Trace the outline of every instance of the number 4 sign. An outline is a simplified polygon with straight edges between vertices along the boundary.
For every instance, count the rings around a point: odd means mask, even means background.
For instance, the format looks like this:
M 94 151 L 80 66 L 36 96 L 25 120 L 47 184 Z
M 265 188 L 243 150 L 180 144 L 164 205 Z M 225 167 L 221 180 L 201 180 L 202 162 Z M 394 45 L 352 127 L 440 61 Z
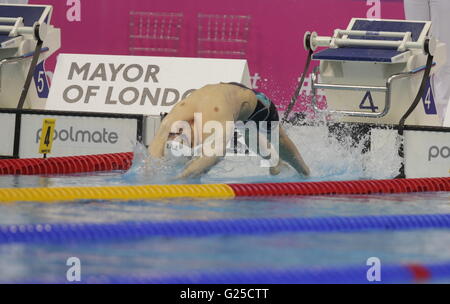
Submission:
M 367 91 L 365 95 L 360 104 L 359 108 L 362 109 L 367 110 L 371 110 L 374 114 L 378 108 L 375 104 L 374 104 L 372 96 L 370 91 Z M 369 105 L 366 105 L 366 104 L 368 100 Z
M 45 119 L 43 120 L 42 133 L 39 148 L 39 153 L 44 155 L 44 158 L 46 158 L 47 154 L 50 154 L 52 149 L 53 140 L 56 120 L 54 119 Z
M 427 82 L 425 92 L 422 98 L 425 111 L 426 115 L 436 115 L 437 113 L 435 102 L 434 92 L 433 87 L 433 82 L 431 81 L 431 77 L 430 77 Z

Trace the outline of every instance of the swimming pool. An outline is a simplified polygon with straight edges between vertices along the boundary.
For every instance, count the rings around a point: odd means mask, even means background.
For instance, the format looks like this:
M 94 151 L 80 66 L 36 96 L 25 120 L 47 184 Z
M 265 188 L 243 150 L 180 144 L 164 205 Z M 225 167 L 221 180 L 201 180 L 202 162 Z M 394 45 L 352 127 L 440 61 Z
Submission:
M 348 232 L 284 232 L 255 235 L 236 234 L 230 235 L 155 237 L 146 237 L 135 239 L 75 240 L 35 243 L 4 243 L 0 245 L 0 266 L 3 282 L 18 282 L 39 281 L 64 282 L 67 269 L 66 260 L 70 257 L 78 257 L 82 263 L 83 278 L 87 280 L 94 278 L 106 280 L 121 278 L 154 278 L 187 277 L 195 273 L 218 273 L 264 271 L 281 271 L 289 269 L 338 269 L 355 266 L 365 267 L 368 258 L 377 256 L 385 265 L 395 265 L 408 263 L 421 264 L 445 263 L 450 261 L 450 234 L 447 229 L 391 230 L 374 229 Z M 56 204 L 24 203 L 0 205 L 0 225 L 11 225 L 49 223 L 86 223 L 109 224 L 129 222 L 149 222 L 153 223 L 202 220 L 212 222 L 220 220 L 275 218 L 274 219 L 355 217 L 364 216 L 450 214 L 450 198 L 448 192 L 380 195 L 326 196 L 253 199 L 217 200 L 176 200 L 116 202 L 110 201 L 88 201 Z
M 447 226 L 433 225 L 436 217 L 447 217 L 450 213 L 450 192 L 424 192 L 426 193 L 240 198 L 223 200 L 213 199 L 172 199 L 123 201 L 99 200 L 88 200 L 50 204 L 26 202 L 0 205 L 0 256 L 1 282 L 66 282 L 67 258 L 76 257 L 82 262 L 82 282 L 238 283 L 243 282 L 269 283 L 316 282 L 366 282 L 367 260 L 374 256 L 382 262 L 383 282 L 416 282 L 415 268 L 405 268 L 400 265 L 419 265 L 419 270 L 428 271 L 429 279 L 450 282 L 450 234 Z M 150 165 L 153 170 L 145 170 L 146 160 L 136 150 L 134 164 L 129 172 L 110 172 L 64 176 L 0 176 L 0 188 L 143 185 L 173 183 L 165 172 L 180 169 L 176 164 Z M 304 155 L 317 173 L 311 180 L 343 180 L 361 177 L 362 169 L 357 167 L 355 159 L 356 151 L 329 146 L 318 154 L 311 144 Z M 278 177 L 270 177 L 258 168 L 248 173 L 249 161 L 236 159 L 231 162 L 224 162 L 201 179 L 189 182 L 204 184 L 222 182 L 301 182 L 306 180 L 294 176 L 290 170 Z M 45 229 L 46 225 L 51 225 L 55 231 L 58 224 L 63 224 L 62 233 L 52 238 L 31 238 L 29 232 L 30 227 Z M 388 177 L 397 169 L 390 166 L 379 166 L 378 171 L 365 178 Z M 331 151 L 341 154 L 339 162 L 324 161 Z M 185 235 L 175 228 L 181 225 L 197 232 Z M 69 227 L 67 223 L 91 225 L 88 230 L 83 226 Z M 312 220 L 316 220 L 314 229 L 304 227 Z M 421 223 L 415 223 L 409 216 L 418 216 Z M 392 217 L 403 222 L 392 226 Z M 23 229 L 25 237 L 15 237 Z M 371 227 L 360 225 L 362 221 Z M 314 137 L 309 140 L 320 141 Z M 167 223 L 162 229 L 159 225 Z

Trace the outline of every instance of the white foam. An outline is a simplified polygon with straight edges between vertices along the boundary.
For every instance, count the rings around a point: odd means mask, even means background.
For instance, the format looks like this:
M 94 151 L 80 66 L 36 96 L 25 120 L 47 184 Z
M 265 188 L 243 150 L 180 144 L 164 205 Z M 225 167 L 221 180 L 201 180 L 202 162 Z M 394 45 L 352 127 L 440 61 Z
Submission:
M 251 156 L 234 156 L 226 157 L 200 179 L 201 183 L 250 182 L 265 182 L 339 180 L 372 179 L 388 179 L 396 176 L 400 165 L 400 160 L 397 143 L 390 140 L 381 139 L 376 151 L 363 152 L 365 148 L 363 138 L 357 145 L 351 137 L 350 129 L 338 138 L 330 133 L 328 127 L 322 124 L 313 127 L 297 126 L 290 126 L 287 130 L 288 135 L 296 145 L 311 170 L 311 176 L 306 179 L 290 167 L 285 167 L 279 176 L 270 176 L 269 169 L 260 166 L 261 157 Z M 138 145 L 135 150 L 135 156 L 132 168 L 125 176 L 137 176 L 149 183 L 161 183 L 165 181 L 173 182 L 173 178 L 183 169 L 184 165 L 171 160 L 160 161 L 149 158 L 147 151 L 142 145 Z M 388 132 L 390 137 L 394 132 Z

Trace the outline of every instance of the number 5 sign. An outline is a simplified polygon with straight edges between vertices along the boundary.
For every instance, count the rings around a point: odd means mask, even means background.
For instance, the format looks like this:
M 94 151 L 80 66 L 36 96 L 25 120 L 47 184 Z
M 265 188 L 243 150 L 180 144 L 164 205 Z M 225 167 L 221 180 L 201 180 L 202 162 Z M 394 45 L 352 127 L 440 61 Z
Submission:
M 47 154 L 51 153 L 53 141 L 55 126 L 56 120 L 54 119 L 44 119 L 43 122 L 41 140 L 40 138 L 39 152 L 40 154 L 44 154 L 45 159 Z
M 34 74 L 34 80 L 38 97 L 41 98 L 48 98 L 49 92 L 49 87 L 44 67 L 44 61 L 37 65 Z

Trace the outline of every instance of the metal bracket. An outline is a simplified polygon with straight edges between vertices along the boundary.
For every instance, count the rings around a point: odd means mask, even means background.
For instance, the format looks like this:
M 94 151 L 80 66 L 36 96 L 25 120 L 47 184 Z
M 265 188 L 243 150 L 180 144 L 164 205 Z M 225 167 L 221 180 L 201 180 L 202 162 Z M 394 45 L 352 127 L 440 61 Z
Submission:
M 391 75 L 386 82 L 386 86 L 370 86 L 348 85 L 332 84 L 318 83 L 318 71 L 319 67 L 317 67 L 313 70 L 311 82 L 312 98 L 312 102 L 313 108 L 316 113 L 337 114 L 354 117 L 379 118 L 386 116 L 389 112 L 391 105 L 392 84 L 394 80 L 414 75 L 425 70 L 427 66 L 423 66 L 408 72 L 400 73 Z M 320 109 L 317 104 L 317 89 L 343 90 L 352 91 L 360 91 L 385 92 L 385 101 L 384 108 L 382 112 L 371 113 L 360 111 L 332 110 L 328 110 Z
M 48 30 L 47 24 L 43 23 L 36 22 L 31 26 L 24 26 L 22 17 L 14 18 L 4 18 L 0 18 L 0 23 L 12 24 L 10 25 L 0 25 L 0 32 L 7 33 L 9 37 L 16 37 L 22 35 L 31 35 L 36 40 L 45 40 Z
M 28 59 L 34 55 L 34 51 L 31 52 L 20 56 L 15 57 L 11 57 L 0 60 L 0 93 L 2 90 L 2 81 L 1 83 L 2 77 L 1 78 L 2 73 L 2 69 L 3 65 L 20 62 L 24 60 Z M 45 47 L 41 49 L 41 54 L 48 51 L 50 49 L 47 47 Z

